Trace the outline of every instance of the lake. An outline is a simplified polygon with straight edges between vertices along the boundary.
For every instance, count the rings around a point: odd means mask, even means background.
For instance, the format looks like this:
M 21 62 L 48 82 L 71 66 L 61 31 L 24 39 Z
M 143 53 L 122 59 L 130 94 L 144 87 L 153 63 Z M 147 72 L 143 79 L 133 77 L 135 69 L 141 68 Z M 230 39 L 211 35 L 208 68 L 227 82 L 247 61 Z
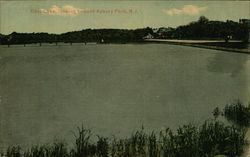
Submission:
M 143 125 L 146 130 L 159 130 L 165 127 L 170 127 L 174 129 L 181 125 L 189 123 L 197 124 L 213 117 L 211 113 L 216 106 L 222 108 L 228 103 L 238 98 L 245 103 L 250 102 L 250 55 L 237 53 L 167 44 L 80 44 L 51 46 L 47 44 L 40 47 L 36 45 L 16 46 L 1 46 L 0 51 L 0 150 L 10 145 L 20 144 L 24 148 L 34 144 L 49 143 L 59 139 L 71 142 L 74 138 L 74 133 L 77 127 L 82 125 L 91 129 L 94 133 L 110 137 L 114 135 L 118 137 L 128 136 Z

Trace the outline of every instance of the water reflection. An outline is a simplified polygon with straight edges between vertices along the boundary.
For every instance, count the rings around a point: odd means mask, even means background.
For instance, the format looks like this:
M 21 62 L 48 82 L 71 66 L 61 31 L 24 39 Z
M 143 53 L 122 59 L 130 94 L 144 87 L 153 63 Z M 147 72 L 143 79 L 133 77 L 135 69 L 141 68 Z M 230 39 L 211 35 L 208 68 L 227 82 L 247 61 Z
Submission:
M 212 57 L 208 59 L 208 62 L 207 67 L 208 71 L 213 72 L 221 73 L 230 74 L 231 77 L 237 77 L 239 73 L 241 73 L 244 68 L 244 67 L 246 63 L 248 59 L 249 61 L 249 55 L 245 54 L 237 55 L 239 54 L 234 53 L 230 54 L 226 53 L 216 53 L 215 56 Z

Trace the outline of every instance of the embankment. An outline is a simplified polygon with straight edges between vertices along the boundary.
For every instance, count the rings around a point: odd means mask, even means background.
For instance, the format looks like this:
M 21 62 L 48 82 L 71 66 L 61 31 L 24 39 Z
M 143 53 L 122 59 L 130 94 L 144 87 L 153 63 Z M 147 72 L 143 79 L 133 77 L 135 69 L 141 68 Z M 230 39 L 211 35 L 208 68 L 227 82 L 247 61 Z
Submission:
M 243 53 L 250 54 L 250 50 L 249 47 L 244 47 L 235 46 L 237 47 L 231 46 L 223 46 L 225 45 L 225 41 L 223 40 L 184 40 L 160 39 L 147 39 L 144 41 L 151 42 L 157 42 L 171 44 L 181 45 L 185 46 L 189 46 L 203 48 L 219 50 L 226 51 L 241 53 Z M 227 43 L 229 44 L 226 45 L 238 45 L 242 43 L 239 41 L 233 40 Z

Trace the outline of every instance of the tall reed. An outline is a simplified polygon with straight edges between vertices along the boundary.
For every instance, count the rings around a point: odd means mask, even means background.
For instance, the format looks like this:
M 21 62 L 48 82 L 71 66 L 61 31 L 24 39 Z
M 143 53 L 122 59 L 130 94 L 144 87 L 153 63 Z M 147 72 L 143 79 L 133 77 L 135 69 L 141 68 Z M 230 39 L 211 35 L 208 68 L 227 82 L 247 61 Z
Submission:
M 115 138 L 117 137 L 109 138 L 98 136 L 96 140 L 94 140 L 91 130 L 80 127 L 78 129 L 77 135 L 75 135 L 75 145 L 70 151 L 65 143 L 59 142 L 50 145 L 34 146 L 23 152 L 19 146 L 9 147 L 6 152 L 7 157 L 110 157 L 108 156 L 115 157 L 213 157 L 217 155 L 225 155 L 228 157 L 236 157 L 243 153 L 243 147 L 246 143 L 245 137 L 247 128 L 244 126 L 249 126 L 250 118 L 250 106 L 245 106 L 239 101 L 235 101 L 235 102 L 226 106 L 223 113 L 218 107 L 214 110 L 213 114 L 215 118 L 211 120 L 208 120 L 199 126 L 190 124 L 181 126 L 176 130 L 172 130 L 168 128 L 158 134 L 153 131 L 149 134 L 144 131 L 144 127 L 141 129 L 132 133 L 130 137 L 123 139 Z M 217 117 L 224 114 L 226 118 L 240 125 L 226 125 L 222 122 L 218 121 Z
M 239 156 L 243 151 L 243 146 L 246 144 L 245 139 L 246 129 L 230 125 L 226 125 L 216 120 L 209 120 L 200 126 L 196 126 L 191 124 L 181 126 L 175 132 L 168 128 L 158 134 L 151 132 L 150 134 L 146 134 L 143 129 L 135 132 L 129 138 L 121 139 L 113 138 L 112 140 L 99 136 L 96 142 L 92 142 L 91 138 L 93 137 L 90 130 L 82 128 L 78 128 L 78 134 L 76 138 L 75 146 L 70 152 L 64 143 L 55 143 L 52 145 L 34 146 L 29 150 L 25 151 L 22 155 L 20 147 L 10 147 L 7 151 L 7 157 L 109 157 L 107 156 L 116 157 L 192 157 L 213 157 L 220 154 L 226 155 L 229 157 Z

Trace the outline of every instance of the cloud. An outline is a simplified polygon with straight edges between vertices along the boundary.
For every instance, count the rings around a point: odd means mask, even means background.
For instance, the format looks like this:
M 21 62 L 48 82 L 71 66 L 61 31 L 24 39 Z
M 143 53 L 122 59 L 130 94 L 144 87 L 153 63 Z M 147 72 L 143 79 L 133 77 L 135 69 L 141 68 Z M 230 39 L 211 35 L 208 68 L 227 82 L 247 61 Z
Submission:
M 65 5 L 61 7 L 57 6 L 58 5 L 54 5 L 52 6 L 48 9 L 40 9 L 37 11 L 44 14 L 53 15 L 69 15 L 73 16 L 79 14 L 79 12 L 83 9 L 76 8 L 73 6 L 69 5 Z
M 168 15 L 179 15 L 183 14 L 190 15 L 190 16 L 197 15 L 201 12 L 207 10 L 208 7 L 207 6 L 201 7 L 200 7 L 193 5 L 185 5 L 183 8 L 179 9 L 174 8 L 170 10 L 163 10 L 164 13 Z

